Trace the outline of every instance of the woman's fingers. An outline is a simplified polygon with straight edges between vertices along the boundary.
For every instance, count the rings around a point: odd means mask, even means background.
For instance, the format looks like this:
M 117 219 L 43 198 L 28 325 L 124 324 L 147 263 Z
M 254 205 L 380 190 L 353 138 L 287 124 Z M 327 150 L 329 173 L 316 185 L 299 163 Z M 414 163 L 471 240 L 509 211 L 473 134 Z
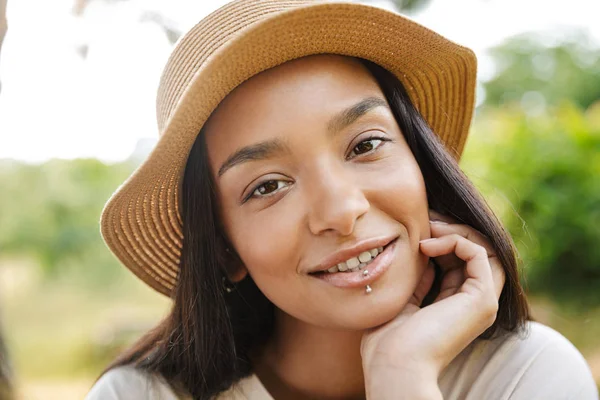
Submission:
M 491 268 L 496 295 L 499 298 L 505 283 L 506 276 L 503 268 L 500 262 L 496 256 L 495 251 L 487 237 L 469 225 L 452 223 L 441 223 L 432 221 L 430 225 L 432 237 L 440 237 L 451 234 L 458 234 L 462 236 L 466 239 L 486 249 L 489 262 Z M 456 268 L 463 268 L 464 260 L 452 253 L 436 257 L 436 262 L 445 272 Z M 434 215 L 436 219 L 441 220 L 440 214 L 430 210 L 430 216 Z M 443 217 L 445 222 L 452 219 L 448 217 Z
M 434 210 L 430 209 L 429 210 L 429 217 L 430 221 L 440 221 L 445 222 L 450 224 L 454 224 L 457 223 L 457 220 L 449 216 L 440 213 Z
M 476 280 L 472 284 L 480 290 L 493 288 L 493 277 L 489 265 L 487 252 L 485 248 L 475 243 L 456 233 L 421 241 L 421 249 L 423 253 L 431 257 L 436 257 L 452 253 L 465 262 L 466 282 L 470 279 Z
M 488 258 L 491 266 L 494 284 L 495 289 L 497 298 L 500 298 L 506 279 L 506 273 L 501 264 L 498 258 L 494 256 L 493 258 L 491 257 Z
M 430 261 L 422 277 L 420 282 L 414 292 L 409 302 L 419 307 L 420 307 L 425 297 L 430 290 L 433 284 L 435 276 L 435 269 Z
M 434 302 L 440 301 L 458 292 L 460 288 L 465 280 L 464 272 L 462 268 L 457 268 L 449 271 L 444 274 L 443 280 L 440 289 L 439 293 Z
M 456 348 L 462 348 L 494 323 L 499 306 L 494 285 L 494 280 L 486 249 L 458 234 L 454 233 L 437 238 L 420 241 L 421 252 L 430 257 L 438 257 L 446 254 L 453 253 L 464 262 L 464 280 L 457 292 L 448 289 L 448 293 L 443 294 L 444 298 L 423 309 L 439 315 L 443 314 L 446 324 L 460 323 L 462 327 L 455 325 L 453 329 L 447 329 L 447 338 L 456 344 L 461 344 Z
M 437 237 L 452 233 L 456 233 L 477 244 L 485 248 L 489 255 L 495 254 L 490 242 L 487 237 L 469 225 L 464 224 L 446 223 L 441 223 L 438 221 L 431 221 L 430 226 L 432 237 Z

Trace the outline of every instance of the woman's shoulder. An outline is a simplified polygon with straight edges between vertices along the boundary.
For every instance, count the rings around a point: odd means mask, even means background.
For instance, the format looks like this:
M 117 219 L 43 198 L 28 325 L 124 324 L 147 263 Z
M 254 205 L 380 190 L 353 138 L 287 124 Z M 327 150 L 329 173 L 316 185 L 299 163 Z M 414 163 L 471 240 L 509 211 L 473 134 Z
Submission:
M 112 369 L 103 374 L 90 391 L 84 400 L 113 400 L 136 399 L 167 400 L 177 400 L 179 399 L 168 384 L 161 377 L 154 375 L 132 366 L 121 366 Z
M 489 340 L 477 340 L 461 353 L 444 371 L 440 379 L 440 387 L 445 394 L 444 398 L 453 399 L 463 398 L 472 399 L 488 398 L 493 399 L 529 399 L 533 398 L 556 399 L 583 399 L 598 400 L 598 392 L 590 369 L 584 358 L 571 342 L 554 329 L 537 322 L 529 321 L 523 331 L 501 334 Z

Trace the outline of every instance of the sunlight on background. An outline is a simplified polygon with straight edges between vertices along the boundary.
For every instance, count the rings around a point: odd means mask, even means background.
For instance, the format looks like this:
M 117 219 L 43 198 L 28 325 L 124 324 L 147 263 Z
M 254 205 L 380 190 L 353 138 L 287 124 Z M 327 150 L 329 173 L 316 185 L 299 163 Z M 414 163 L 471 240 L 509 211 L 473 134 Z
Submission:
M 135 0 L 8 0 L 8 31 L 0 52 L 0 322 L 8 347 L 18 399 L 66 399 L 83 397 L 104 366 L 125 346 L 156 323 L 169 307 L 168 301 L 139 282 L 117 262 L 100 239 L 98 221 L 104 202 L 151 150 L 158 137 L 155 119 L 155 97 L 162 68 L 178 36 L 226 1 Z M 425 6 L 410 17 L 476 52 L 479 60 L 478 111 L 461 166 L 479 187 L 513 236 L 523 259 L 536 318 L 560 331 L 582 351 L 600 383 L 600 212 L 600 23 L 600 2 L 585 0 L 563 2 L 543 0 L 421 0 Z M 398 2 L 374 1 L 370 3 L 392 10 Z
M 3 46 L 0 76 L 3 86 L 0 101 L 0 158 L 13 158 L 36 162 L 54 158 L 96 157 L 106 161 L 120 161 L 126 159 L 140 142 L 142 152 L 148 151 L 148 141 L 138 142 L 148 137 L 151 144 L 158 136 L 154 117 L 155 95 L 161 71 L 172 46 L 165 32 L 165 26 L 177 32 L 184 32 L 203 16 L 222 5 L 227 1 L 157 1 L 90 1 L 82 15 L 73 14 L 75 0 L 20 0 L 8 2 L 9 29 Z M 480 59 L 479 76 L 485 78 L 493 75 L 493 66 L 486 62 L 485 51 L 513 34 L 526 31 L 545 31 L 544 36 L 550 44 L 563 36 L 566 27 L 586 28 L 594 38 L 600 39 L 600 26 L 597 22 L 600 7 L 593 11 L 590 0 L 574 0 L 565 8 L 563 2 L 550 2 L 542 0 L 477 0 L 433 1 L 426 9 L 414 16 L 415 20 L 459 43 L 474 49 Z M 392 9 L 391 3 L 376 1 L 376 5 Z

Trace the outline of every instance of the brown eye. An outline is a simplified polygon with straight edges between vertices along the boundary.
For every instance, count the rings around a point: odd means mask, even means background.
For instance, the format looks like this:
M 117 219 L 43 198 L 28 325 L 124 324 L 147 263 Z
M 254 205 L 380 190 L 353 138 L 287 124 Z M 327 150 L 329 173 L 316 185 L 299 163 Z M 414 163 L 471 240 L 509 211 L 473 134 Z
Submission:
M 255 188 L 249 197 L 254 197 L 258 198 L 263 197 L 267 197 L 275 193 L 281 189 L 285 187 L 290 185 L 292 183 L 282 180 L 269 180 L 262 183 L 255 187 Z
M 370 138 L 359 143 L 355 146 L 349 156 L 349 158 L 370 152 L 378 148 L 383 141 L 383 139 L 377 138 Z
M 372 142 L 370 141 L 366 141 L 359 143 L 354 149 L 356 154 L 361 154 L 369 151 L 373 149 L 374 146 Z
M 278 188 L 278 181 L 272 180 L 270 180 L 260 185 L 257 189 L 258 193 L 262 195 L 268 194 L 274 191 Z

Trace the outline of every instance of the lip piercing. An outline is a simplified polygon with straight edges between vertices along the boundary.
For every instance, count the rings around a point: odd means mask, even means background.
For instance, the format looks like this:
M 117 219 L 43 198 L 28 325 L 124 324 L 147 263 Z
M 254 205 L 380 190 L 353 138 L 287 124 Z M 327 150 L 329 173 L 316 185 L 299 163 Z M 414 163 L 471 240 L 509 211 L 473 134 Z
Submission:
M 363 269 L 363 276 L 367 276 L 369 273 L 369 271 L 365 269 L 364 271 Z
M 370 286 L 368 285 L 366 285 L 366 289 L 365 290 L 366 294 L 368 294 L 372 292 L 372 290 Z

